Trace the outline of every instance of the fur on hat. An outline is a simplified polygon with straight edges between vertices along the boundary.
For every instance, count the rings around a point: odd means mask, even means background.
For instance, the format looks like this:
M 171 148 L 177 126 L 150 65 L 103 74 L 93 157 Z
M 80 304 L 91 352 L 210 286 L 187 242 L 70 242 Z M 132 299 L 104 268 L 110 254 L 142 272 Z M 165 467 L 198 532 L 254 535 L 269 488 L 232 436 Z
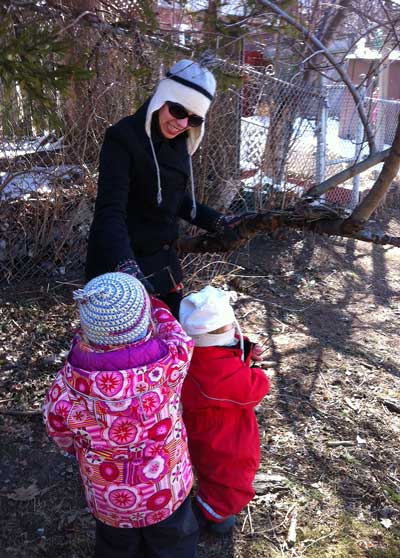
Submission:
M 149 297 L 143 285 L 135 278 L 128 274 L 120 272 L 102 274 L 93 279 L 82 289 L 73 292 L 73 298 L 78 302 L 81 326 L 84 334 L 91 343 L 102 346 L 109 345 L 117 345 L 133 343 L 146 337 L 149 330 L 151 315 L 151 305 Z

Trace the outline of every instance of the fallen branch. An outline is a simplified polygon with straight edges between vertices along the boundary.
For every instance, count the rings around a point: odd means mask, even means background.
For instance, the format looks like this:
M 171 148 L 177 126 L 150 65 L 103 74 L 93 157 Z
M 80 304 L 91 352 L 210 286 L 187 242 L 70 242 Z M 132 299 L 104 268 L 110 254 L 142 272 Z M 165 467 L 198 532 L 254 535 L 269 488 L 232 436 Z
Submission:
M 288 228 L 308 230 L 320 235 L 339 236 L 363 241 L 381 245 L 389 245 L 400 247 L 400 237 L 376 233 L 364 228 L 363 223 L 345 217 L 342 210 L 325 205 L 313 206 L 304 201 L 291 208 L 282 211 L 276 210 L 245 215 L 231 226 L 238 234 L 238 240 L 228 245 L 222 241 L 221 236 L 217 233 L 207 233 L 192 237 L 180 237 L 175 245 L 180 254 L 194 253 L 215 253 L 235 250 L 257 234 L 271 233 L 283 228 Z
M 386 149 L 386 150 L 374 153 L 363 160 L 355 164 L 332 176 L 321 183 L 314 186 L 303 194 L 302 198 L 317 198 L 334 187 L 378 164 L 385 160 L 388 156 L 391 150 L 391 148 Z

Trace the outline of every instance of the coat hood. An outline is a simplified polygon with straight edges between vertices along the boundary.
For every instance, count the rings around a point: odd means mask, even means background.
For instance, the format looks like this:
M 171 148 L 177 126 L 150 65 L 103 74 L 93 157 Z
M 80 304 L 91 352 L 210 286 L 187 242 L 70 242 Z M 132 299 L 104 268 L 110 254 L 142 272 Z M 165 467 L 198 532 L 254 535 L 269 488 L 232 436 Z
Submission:
M 144 420 L 147 414 L 142 403 L 143 399 L 151 397 L 154 406 L 158 407 L 163 405 L 166 393 L 164 385 L 166 378 L 164 370 L 166 361 L 170 355 L 170 348 L 163 340 L 156 338 L 150 338 L 145 341 L 114 350 L 99 352 L 88 345 L 78 336 L 74 341 L 64 369 L 64 376 L 66 384 L 75 396 L 99 402 L 105 403 L 115 411 L 127 408 L 132 404 L 132 399 L 137 399 L 138 406 L 142 411 Z M 146 382 L 142 381 L 146 374 Z

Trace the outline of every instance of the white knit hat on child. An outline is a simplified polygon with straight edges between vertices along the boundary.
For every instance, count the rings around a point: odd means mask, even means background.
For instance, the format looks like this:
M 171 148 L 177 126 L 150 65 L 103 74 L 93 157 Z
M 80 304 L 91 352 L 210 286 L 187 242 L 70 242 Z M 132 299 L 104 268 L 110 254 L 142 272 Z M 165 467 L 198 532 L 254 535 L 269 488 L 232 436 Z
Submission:
M 183 328 L 194 340 L 196 346 L 221 345 L 225 343 L 218 343 L 218 337 L 222 338 L 222 334 L 215 334 L 212 336 L 208 333 L 229 324 L 235 324 L 239 334 L 241 347 L 243 352 L 243 341 L 242 334 L 231 304 L 237 298 L 235 291 L 224 291 L 209 285 L 199 291 L 191 294 L 183 298 L 180 307 L 179 316 L 179 320 Z M 202 336 L 208 339 L 208 343 L 202 343 Z
M 79 303 L 80 321 L 83 332 L 90 342 L 101 346 L 127 344 L 135 342 L 144 338 L 149 329 L 151 314 L 151 306 L 149 297 L 143 285 L 134 277 L 125 273 L 117 272 L 101 275 L 91 280 L 84 288 L 73 292 L 73 298 Z
M 218 289 L 209 285 L 199 291 L 191 294 L 183 298 L 180 307 L 179 317 L 181 325 L 189 335 L 196 335 L 208 333 L 222 327 L 235 321 L 235 317 L 233 309 L 231 305 L 231 292 Z

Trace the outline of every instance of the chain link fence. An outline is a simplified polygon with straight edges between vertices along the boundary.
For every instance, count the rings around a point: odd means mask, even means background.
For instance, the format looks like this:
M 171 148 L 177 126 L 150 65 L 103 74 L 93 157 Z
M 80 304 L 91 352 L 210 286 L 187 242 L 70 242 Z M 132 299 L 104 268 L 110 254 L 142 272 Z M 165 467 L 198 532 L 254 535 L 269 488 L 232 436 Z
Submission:
M 161 59 L 165 59 L 165 41 L 145 38 L 139 33 L 85 29 L 74 33 L 80 47 L 91 48 L 96 74 L 94 78 L 73 83 L 67 95 L 57 97 L 57 115 L 63 126 L 53 131 L 48 120 L 32 112 L 26 94 L 16 86 L 7 92 L 0 78 L 0 124 L 2 135 L 0 143 L 0 281 L 15 282 L 40 276 L 49 276 L 61 278 L 82 277 L 86 250 L 86 241 L 92 217 L 96 190 L 98 153 L 106 127 L 135 110 L 146 98 L 162 74 Z M 275 78 L 269 68 L 253 68 L 231 60 L 218 60 L 214 69 L 219 83 L 219 92 L 207 118 L 207 130 L 201 147 L 194 158 L 197 199 L 227 213 L 286 206 L 314 184 L 339 171 L 361 156 L 357 117 L 353 101 L 342 87 L 337 86 L 318 90 L 299 82 L 285 82 Z M 369 112 L 372 123 L 387 122 L 382 141 L 389 144 L 393 138 L 399 104 L 371 99 Z M 327 200 L 347 206 L 351 205 L 353 184 L 344 184 L 326 195 Z M 373 168 L 361 182 L 359 193 L 369 188 L 376 172 Z M 189 258 L 183 263 L 189 267 L 204 268 L 204 262 Z M 211 262 L 218 263 L 220 257 L 215 257 L 205 266 L 209 271 Z M 170 62 L 177 56 L 171 51 Z
M 324 158 L 324 178 L 327 178 L 350 166 L 354 162 L 361 160 L 368 155 L 368 145 L 365 139 L 363 127 L 359 118 L 356 104 L 345 85 L 333 85 L 327 87 L 325 91 L 325 105 L 323 119 L 325 128 L 326 146 Z M 393 141 L 400 110 L 400 101 L 380 99 L 375 96 L 370 96 L 364 92 L 362 94 L 364 105 L 375 140 L 377 149 L 382 150 L 390 147 Z M 332 189 L 325 196 L 326 200 L 350 209 L 355 207 L 373 185 L 382 167 L 382 163 Z M 395 198 L 398 184 L 395 180 L 389 198 Z

